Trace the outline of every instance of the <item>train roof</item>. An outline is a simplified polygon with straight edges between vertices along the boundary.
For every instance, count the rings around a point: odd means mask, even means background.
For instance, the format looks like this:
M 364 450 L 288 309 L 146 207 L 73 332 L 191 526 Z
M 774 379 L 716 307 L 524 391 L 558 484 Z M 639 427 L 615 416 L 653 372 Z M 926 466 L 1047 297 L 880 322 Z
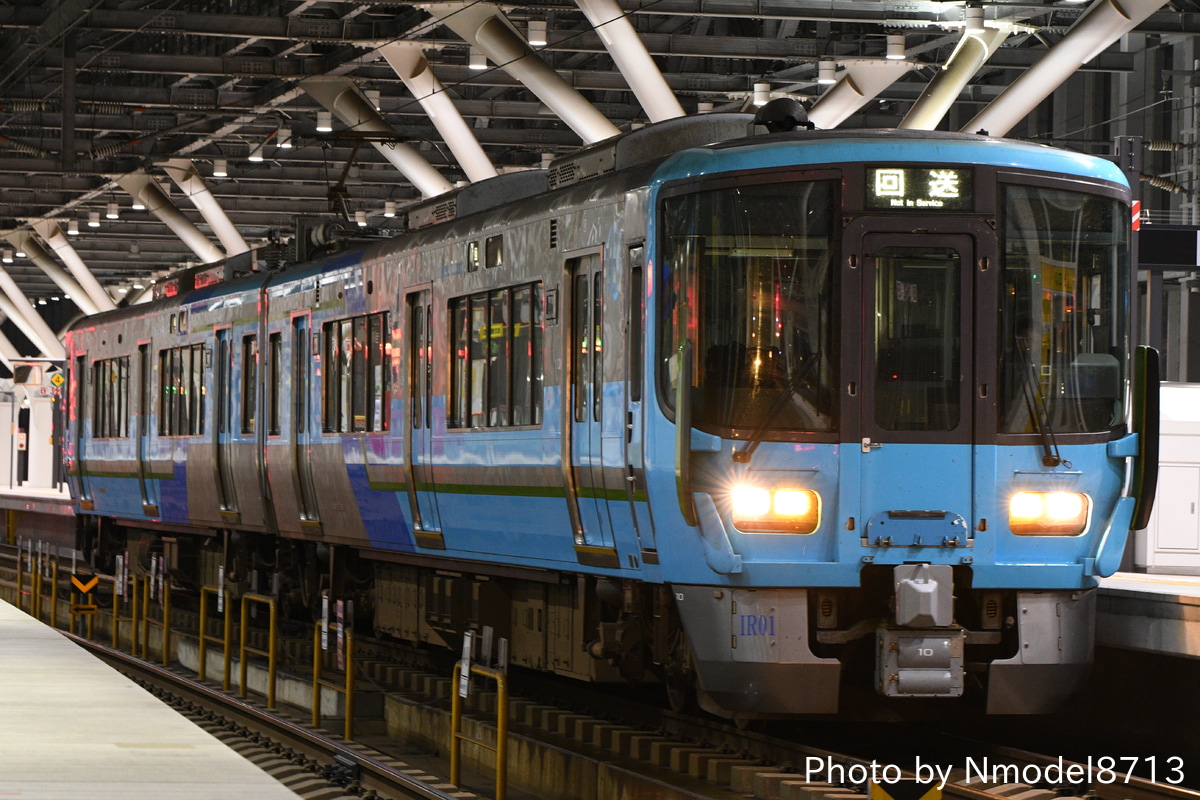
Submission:
M 810 164 L 914 162 L 938 162 L 1003 166 L 1079 176 L 1128 187 L 1127 179 L 1112 160 L 1042 144 L 969 133 L 891 129 L 858 129 L 850 130 L 790 131 L 715 143 L 710 146 L 678 153 L 665 161 L 655 178 L 659 182 L 706 170 L 727 171 L 757 166 L 768 168 L 776 164 Z

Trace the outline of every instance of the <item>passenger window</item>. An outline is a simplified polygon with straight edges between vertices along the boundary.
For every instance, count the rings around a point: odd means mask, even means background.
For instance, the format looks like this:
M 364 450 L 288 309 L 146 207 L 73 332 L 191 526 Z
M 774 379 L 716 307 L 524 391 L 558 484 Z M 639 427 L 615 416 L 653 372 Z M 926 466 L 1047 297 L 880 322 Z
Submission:
M 480 248 L 478 240 L 468 243 L 467 256 L 467 272 L 478 272 L 480 265 Z
M 323 330 L 325 354 L 322 373 L 324 406 L 322 416 L 324 431 L 338 433 L 384 431 L 388 429 L 387 405 L 388 366 L 387 316 L 384 312 L 325 323 Z
M 282 336 L 280 332 L 269 333 L 267 366 L 268 372 L 268 380 L 266 388 L 268 393 L 268 435 L 277 435 L 281 434 L 281 398 L 282 382 L 281 378 L 282 356 Z
M 119 357 L 95 362 L 93 366 L 94 406 L 92 433 L 94 438 L 124 438 L 128 436 L 129 396 L 130 385 L 129 378 L 129 357 Z
M 474 428 L 540 424 L 542 409 L 542 321 L 540 284 L 527 284 L 456 298 L 450 301 L 448 311 L 452 326 L 451 337 L 453 344 L 447 423 L 450 428 Z
M 257 376 L 258 354 L 257 339 L 256 335 L 249 335 L 244 337 L 242 342 L 241 375 L 241 433 L 246 434 L 254 433 L 257 404 Z
M 487 238 L 485 246 L 485 266 L 488 268 L 503 267 L 502 236 L 498 235 Z

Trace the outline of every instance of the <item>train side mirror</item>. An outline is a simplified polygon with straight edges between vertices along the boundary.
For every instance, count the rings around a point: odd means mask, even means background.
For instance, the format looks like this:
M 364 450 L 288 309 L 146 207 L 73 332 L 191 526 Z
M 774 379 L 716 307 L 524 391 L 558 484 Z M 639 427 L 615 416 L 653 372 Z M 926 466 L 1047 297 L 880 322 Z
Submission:
M 1147 527 L 1155 499 L 1159 465 L 1160 400 L 1160 356 L 1155 348 L 1143 345 L 1135 348 L 1132 405 L 1132 428 L 1138 435 L 1139 451 L 1134 460 L 1131 492 L 1136 501 L 1131 530 L 1140 530 Z

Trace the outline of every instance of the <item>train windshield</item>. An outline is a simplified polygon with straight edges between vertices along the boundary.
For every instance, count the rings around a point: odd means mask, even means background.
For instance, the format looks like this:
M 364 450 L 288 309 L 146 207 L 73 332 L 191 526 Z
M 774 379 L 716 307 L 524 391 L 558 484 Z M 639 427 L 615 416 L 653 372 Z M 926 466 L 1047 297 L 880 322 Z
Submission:
M 1127 230 L 1129 226 L 1127 209 L 1115 200 L 1081 193 L 1031 186 L 1007 186 L 1004 190 L 1005 217 L 1003 255 L 1001 345 L 1001 410 L 999 422 L 1001 433 L 1030 433 L 1042 427 L 1057 433 L 1105 432 L 1122 425 L 1129 344 L 1127 336 L 1128 292 Z
M 671 405 L 678 368 L 671 355 L 680 339 L 689 337 L 694 346 L 693 424 L 700 429 L 741 438 L 787 438 L 795 432 L 830 432 L 836 430 L 838 365 L 838 282 L 834 264 L 837 198 L 833 180 L 729 186 L 670 197 L 663 203 L 661 257 L 668 270 L 667 321 L 662 330 L 663 359 L 661 378 L 666 402 Z

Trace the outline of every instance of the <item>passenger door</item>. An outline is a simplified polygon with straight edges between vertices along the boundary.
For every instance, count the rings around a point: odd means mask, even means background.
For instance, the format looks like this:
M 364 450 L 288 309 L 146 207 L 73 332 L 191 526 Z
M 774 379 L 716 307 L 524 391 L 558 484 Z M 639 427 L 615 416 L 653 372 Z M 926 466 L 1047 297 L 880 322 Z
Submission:
M 976 422 L 973 313 L 978 301 L 976 268 L 993 262 L 978 242 L 990 240 L 971 220 L 921 220 L 930 226 L 914 232 L 910 219 L 902 226 L 890 221 L 862 219 L 847 229 L 846 309 L 861 308 L 855 344 L 845 352 L 847 430 L 859 446 L 858 529 L 868 545 L 877 547 L 966 546 L 972 534 L 975 449 L 972 444 Z
M 568 290 L 567 359 L 564 422 L 568 435 L 564 436 L 567 495 L 577 546 L 612 547 L 603 475 L 601 436 L 603 380 L 603 275 L 601 254 L 596 252 L 567 260 Z
M 409 400 L 408 433 L 410 474 L 407 482 L 410 505 L 415 531 L 435 533 L 441 531 L 434 472 L 432 384 L 433 368 L 432 354 L 433 336 L 431 290 L 427 288 L 408 294 L 406 305 L 406 315 L 408 350 L 408 395 Z M 427 537 L 419 537 L 418 541 L 424 546 L 437 545 L 437 540 Z
M 218 499 L 222 516 L 230 516 L 236 521 L 238 507 L 233 465 L 232 440 L 233 366 L 233 350 L 231 329 L 225 328 L 216 331 L 215 356 L 215 402 L 217 419 L 214 428 L 215 467 L 217 474 Z
M 154 480 L 151 474 L 149 449 L 152 432 L 152 415 L 155 393 L 154 394 L 151 348 L 150 342 L 138 343 L 138 375 L 137 379 L 138 393 L 137 458 L 139 482 L 142 498 L 143 512 L 149 517 L 157 517 L 159 512 Z
M 293 448 L 294 466 L 297 484 L 297 504 L 301 520 L 314 522 L 320 519 L 318 502 L 313 477 L 312 454 L 311 450 L 312 434 L 311 404 L 312 382 L 311 319 L 309 314 L 305 313 L 292 317 L 293 378 L 292 383 L 294 391 L 293 423 L 294 443 Z

